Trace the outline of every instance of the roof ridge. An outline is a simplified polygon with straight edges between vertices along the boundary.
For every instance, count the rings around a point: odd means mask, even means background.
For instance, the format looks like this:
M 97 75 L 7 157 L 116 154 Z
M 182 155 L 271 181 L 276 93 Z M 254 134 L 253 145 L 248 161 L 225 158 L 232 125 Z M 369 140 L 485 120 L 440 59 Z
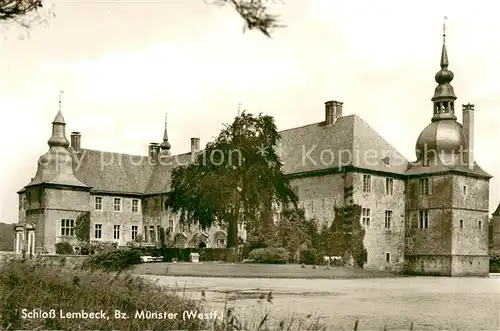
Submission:
M 321 122 L 317 122 L 303 125 L 290 128 L 281 130 L 278 131 L 278 133 L 299 129 L 308 127 L 320 125 L 324 124 L 324 121 L 319 121 Z M 351 115 L 342 116 L 338 118 L 338 120 L 347 119 L 351 117 L 358 116 L 355 114 L 349 114 Z

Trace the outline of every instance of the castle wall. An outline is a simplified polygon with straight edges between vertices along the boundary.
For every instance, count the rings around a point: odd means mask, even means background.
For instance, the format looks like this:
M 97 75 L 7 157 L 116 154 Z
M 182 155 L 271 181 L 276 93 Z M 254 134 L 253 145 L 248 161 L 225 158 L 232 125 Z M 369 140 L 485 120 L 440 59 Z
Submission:
M 69 238 L 62 235 L 61 230 L 61 219 L 70 219 L 76 221 L 77 217 L 83 212 L 87 212 L 90 210 L 89 201 L 90 195 L 88 191 L 75 190 L 68 188 L 69 189 L 55 188 L 46 188 L 43 201 L 44 209 L 43 217 L 44 221 L 43 238 L 43 246 L 49 253 L 54 254 L 55 252 L 55 244 L 66 240 L 73 244 L 77 244 L 76 237 L 71 237 Z
M 491 220 L 490 221 L 489 231 L 490 231 L 489 235 L 490 239 L 489 246 L 491 252 L 496 252 L 494 253 L 500 254 L 500 216 L 493 216 Z
M 487 180 L 457 175 L 453 175 L 453 219 L 452 242 L 452 276 L 484 276 L 489 274 L 489 263 L 488 250 L 489 184 Z
M 408 181 L 406 226 L 407 230 L 406 251 L 408 260 L 407 269 L 410 273 L 431 274 L 437 274 L 453 276 L 468 275 L 484 275 L 488 264 L 486 256 L 488 251 L 488 196 L 489 184 L 486 180 L 452 174 L 447 174 L 436 176 L 429 176 L 430 191 L 428 195 L 423 195 L 420 191 L 419 182 L 420 178 L 413 178 Z M 428 210 L 428 229 L 419 227 L 419 210 Z
M 90 196 L 91 226 L 91 240 L 107 242 L 117 242 L 119 246 L 125 246 L 127 242 L 132 241 L 132 226 L 137 226 L 137 233 L 142 235 L 143 229 L 143 218 L 140 198 L 136 197 L 113 195 L 104 195 L 94 194 Z M 120 211 L 114 211 L 114 199 L 118 197 L 121 201 L 121 207 Z M 120 225 L 119 239 L 114 239 L 114 225 Z M 96 197 L 101 197 L 102 205 L 101 211 L 96 209 Z M 96 238 L 96 224 L 101 224 L 101 238 Z M 137 211 L 132 211 L 132 200 L 138 200 L 138 207 Z
M 393 190 L 392 195 L 386 193 L 386 176 L 371 175 L 371 193 L 363 192 L 363 173 L 353 173 L 353 196 L 354 204 L 358 204 L 363 208 L 370 208 L 370 225 L 365 227 L 365 231 L 364 245 L 367 251 L 367 261 L 364 267 L 368 269 L 372 269 L 396 271 L 401 271 L 404 265 L 405 211 L 404 197 L 405 187 L 405 181 L 400 179 L 393 178 Z M 390 228 L 386 230 L 385 225 L 386 211 L 392 211 L 392 215 L 390 219 Z M 389 253 L 389 262 L 386 261 L 386 253 Z M 358 221 L 362 222 L 362 218 Z
M 299 206 L 304 208 L 306 218 L 316 220 L 320 229 L 323 225 L 330 226 L 335 218 L 334 207 L 342 207 L 344 204 L 344 182 L 343 173 L 330 175 L 309 177 L 298 178 L 291 180 L 291 185 L 296 188 L 299 199 Z

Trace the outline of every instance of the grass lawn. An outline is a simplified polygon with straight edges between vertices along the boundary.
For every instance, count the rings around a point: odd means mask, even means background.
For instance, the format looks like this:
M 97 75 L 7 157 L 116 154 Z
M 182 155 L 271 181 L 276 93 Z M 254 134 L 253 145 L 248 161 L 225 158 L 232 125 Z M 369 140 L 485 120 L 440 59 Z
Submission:
M 215 263 L 166 263 L 149 263 L 137 265 L 132 269 L 132 273 L 139 274 L 153 275 L 174 276 L 199 277 L 226 277 L 249 278 L 282 278 L 339 279 L 370 278 L 379 277 L 394 277 L 397 275 L 386 272 L 338 267 L 332 267 L 318 266 L 315 270 L 311 265 L 304 268 L 297 264 L 284 264 L 280 265 L 258 264 L 237 264 Z

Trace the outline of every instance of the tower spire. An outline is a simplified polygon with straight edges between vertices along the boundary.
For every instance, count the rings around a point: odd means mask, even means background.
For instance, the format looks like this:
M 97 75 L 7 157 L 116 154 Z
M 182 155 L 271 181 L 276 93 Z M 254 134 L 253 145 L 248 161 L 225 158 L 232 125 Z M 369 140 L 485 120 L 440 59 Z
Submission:
M 448 66 L 449 65 L 447 52 L 446 47 L 446 24 L 447 16 L 444 16 L 443 29 L 443 44 L 442 49 L 441 60 L 440 65 L 442 69 L 446 69 Z
M 435 121 L 445 119 L 449 119 L 456 120 L 456 117 L 454 113 L 454 102 L 457 98 L 455 95 L 453 87 L 450 84 L 454 77 L 453 72 L 448 69 L 449 63 L 446 45 L 446 25 L 447 17 L 445 15 L 443 25 L 443 42 L 440 63 L 441 69 L 435 74 L 435 80 L 438 84 L 435 90 L 432 100 L 434 104 L 433 115 L 432 121 Z
M 52 135 L 48 142 L 49 147 L 62 147 L 66 148 L 69 147 L 69 142 L 66 137 L 65 132 L 65 128 L 66 124 L 63 116 L 61 111 L 62 107 L 62 95 L 64 92 L 60 89 L 59 96 L 59 103 L 58 112 L 52 123 Z
M 164 130 L 163 141 L 160 146 L 161 150 L 169 151 L 171 147 L 171 146 L 168 140 L 168 134 L 167 125 L 168 119 L 168 115 L 166 112 L 165 117 L 165 123 Z

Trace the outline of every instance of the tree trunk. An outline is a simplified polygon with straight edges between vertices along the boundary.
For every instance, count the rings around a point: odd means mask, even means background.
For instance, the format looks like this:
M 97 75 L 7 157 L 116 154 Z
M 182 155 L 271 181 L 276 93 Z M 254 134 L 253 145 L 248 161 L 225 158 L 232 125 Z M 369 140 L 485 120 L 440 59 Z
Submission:
M 227 262 L 232 263 L 237 263 L 239 242 L 238 237 L 238 229 L 239 211 L 230 216 L 228 223 L 228 234 L 227 243 L 228 253 Z

